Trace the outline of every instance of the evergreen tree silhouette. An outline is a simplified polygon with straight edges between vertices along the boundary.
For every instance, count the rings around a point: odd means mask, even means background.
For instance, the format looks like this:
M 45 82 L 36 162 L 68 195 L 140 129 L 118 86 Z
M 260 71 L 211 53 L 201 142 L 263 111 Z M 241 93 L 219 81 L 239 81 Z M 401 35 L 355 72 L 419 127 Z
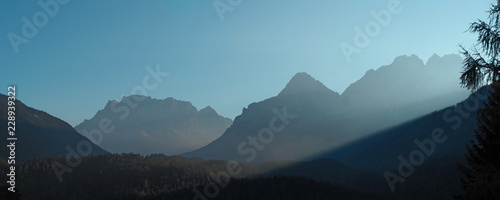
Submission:
M 466 50 L 462 46 L 462 53 L 465 57 L 464 64 L 464 70 L 460 78 L 463 86 L 473 91 L 477 90 L 484 85 L 489 84 L 488 95 L 488 101 L 485 105 L 485 107 L 477 112 L 477 117 L 478 127 L 475 132 L 475 137 L 477 141 L 472 141 L 471 145 L 467 147 L 466 161 L 467 165 L 459 164 L 459 169 L 463 176 L 461 179 L 462 194 L 454 195 L 455 199 L 472 199 L 476 200 L 487 199 L 500 199 L 500 91 L 500 65 L 498 56 L 500 52 L 500 0 L 498 0 L 496 5 L 492 5 L 489 14 L 489 23 L 479 20 L 471 24 L 469 31 L 478 34 L 478 42 L 481 50 L 474 49 L 470 52 Z

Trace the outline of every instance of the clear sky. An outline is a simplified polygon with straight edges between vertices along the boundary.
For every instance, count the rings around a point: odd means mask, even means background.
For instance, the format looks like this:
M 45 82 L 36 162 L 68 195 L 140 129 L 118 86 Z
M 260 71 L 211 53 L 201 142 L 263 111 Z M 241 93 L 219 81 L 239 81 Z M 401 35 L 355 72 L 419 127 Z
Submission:
M 296 72 L 307 72 L 333 90 L 342 93 L 349 85 L 363 76 L 366 71 L 390 64 L 396 56 L 416 54 L 425 61 L 435 52 L 439 55 L 457 53 L 459 43 L 469 47 L 475 42 L 475 35 L 465 32 L 470 24 L 478 18 L 485 19 L 487 10 L 494 0 L 399 0 L 401 12 L 392 15 L 391 20 L 370 38 L 370 43 L 351 56 L 352 61 L 348 63 L 339 45 L 343 43 L 354 45 L 355 27 L 365 30 L 365 26 L 377 19 L 369 13 L 388 9 L 389 0 L 316 0 L 312 1 L 284 0 L 243 0 L 239 5 L 237 0 L 220 0 L 219 9 L 232 9 L 223 13 L 222 21 L 212 0 L 180 0 L 146 1 L 119 0 L 107 1 L 89 0 L 81 1 L 73 0 L 66 4 L 60 4 L 56 13 L 53 6 L 46 11 L 38 4 L 54 0 L 25 1 L 0 0 L 0 38 L 1 93 L 6 94 L 8 84 L 17 84 L 17 97 L 29 106 L 45 111 L 74 125 L 90 118 L 110 100 L 120 100 L 123 95 L 130 95 L 134 87 L 142 85 L 144 77 L 148 75 L 147 66 L 154 70 L 158 64 L 161 70 L 169 73 L 157 87 L 147 91 L 147 95 L 161 99 L 169 97 L 192 102 L 199 110 L 209 104 L 222 115 L 233 118 L 241 113 L 242 108 L 249 104 L 277 95 Z M 34 15 L 38 25 L 36 34 L 28 28 L 23 36 L 23 16 L 32 24 Z M 19 43 L 17 54 L 9 38 L 10 32 L 26 39 L 27 43 Z

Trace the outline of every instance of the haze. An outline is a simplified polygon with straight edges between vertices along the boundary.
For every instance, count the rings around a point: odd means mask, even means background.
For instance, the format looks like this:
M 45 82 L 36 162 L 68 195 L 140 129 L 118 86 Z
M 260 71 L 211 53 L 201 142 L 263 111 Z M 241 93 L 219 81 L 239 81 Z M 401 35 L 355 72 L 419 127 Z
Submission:
M 396 56 L 415 54 L 425 61 L 434 53 L 441 55 L 457 53 L 459 43 L 469 46 L 474 42 L 474 36 L 465 32 L 469 24 L 478 18 L 486 18 L 485 8 L 495 1 L 434 1 L 428 0 L 410 1 L 400 0 L 401 12 L 392 16 L 391 22 L 372 38 L 370 44 L 352 56 L 352 60 L 349 64 L 339 46 L 343 41 L 353 45 L 354 27 L 362 27 L 375 19 L 369 12 L 387 9 L 387 1 L 293 1 L 244 1 L 231 12 L 226 12 L 222 22 L 211 1 L 153 1 L 147 4 L 135 1 L 105 2 L 95 1 L 73 1 L 61 6 L 57 14 L 50 18 L 46 26 L 39 28 L 37 34 L 15 52 L 7 36 L 11 32 L 20 35 L 24 16 L 30 19 L 41 8 L 35 3 L 2 1 L 0 11 L 1 21 L 3 39 L 0 46 L 0 62 L 4 71 L 0 76 L 3 86 L 13 83 L 19 85 L 17 97 L 25 103 L 59 117 L 74 126 L 86 119 L 90 119 L 109 100 L 119 100 L 124 96 L 130 95 L 133 88 L 141 84 L 149 66 L 153 69 L 158 65 L 169 74 L 154 90 L 147 91 L 148 96 L 162 99 L 169 97 L 190 101 L 199 109 L 210 105 L 223 116 L 234 119 L 249 102 L 255 102 L 277 94 L 295 73 L 305 71 L 336 92 L 342 93 L 349 85 L 363 76 L 366 71 L 390 64 Z

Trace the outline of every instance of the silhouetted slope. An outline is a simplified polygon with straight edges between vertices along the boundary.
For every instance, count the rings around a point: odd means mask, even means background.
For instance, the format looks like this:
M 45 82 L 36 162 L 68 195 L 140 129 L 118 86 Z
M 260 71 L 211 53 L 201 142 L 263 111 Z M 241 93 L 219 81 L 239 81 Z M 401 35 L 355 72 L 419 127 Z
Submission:
M 470 141 L 474 139 L 474 131 L 477 126 L 475 112 L 483 106 L 487 89 L 487 87 L 483 87 L 464 101 L 457 104 L 408 122 L 348 144 L 342 147 L 320 155 L 316 157 L 325 157 L 338 159 L 342 162 L 350 166 L 358 168 L 380 169 L 387 168 L 394 168 L 398 166 L 400 162 L 397 157 L 400 155 L 407 159 L 412 151 L 417 150 L 421 151 L 422 147 L 418 146 L 415 140 L 419 141 L 418 143 L 426 149 L 432 150 L 431 146 L 428 142 L 432 140 L 433 134 L 443 133 L 442 138 L 446 138 L 444 142 L 439 143 L 439 139 L 432 142 L 436 148 L 425 158 L 432 157 L 437 158 L 445 156 L 463 155 L 466 149 L 465 147 Z
M 65 147 L 69 147 L 76 151 L 79 142 L 84 141 L 91 145 L 93 155 L 104 154 L 108 152 L 93 144 L 87 139 L 79 134 L 67 123 L 43 111 L 37 110 L 27 106 L 20 101 L 16 99 L 15 104 L 15 119 L 16 127 L 15 131 L 17 139 L 16 144 L 16 162 L 19 162 L 34 158 L 54 156 L 66 156 L 68 152 Z M 0 151 L 0 157 L 5 158 L 9 156 L 8 148 L 5 146 L 8 144 L 7 137 L 7 96 L 0 94 L 0 129 L 5 130 L 5 136 L 2 140 L 2 147 Z
M 126 153 L 131 152 L 144 154 L 161 153 L 169 155 L 178 154 L 193 150 L 209 143 L 218 137 L 231 125 L 232 121 L 217 114 L 210 106 L 198 111 L 190 102 L 177 100 L 172 98 L 161 100 L 143 96 L 134 95 L 123 98 L 120 102 L 116 101 L 109 101 L 104 109 L 98 111 L 92 119 L 86 120 L 74 128 L 83 135 L 90 132 L 95 129 L 100 130 L 101 124 L 104 119 L 112 123 L 113 129 L 103 134 L 102 141 L 95 141 L 99 146 L 113 153 Z

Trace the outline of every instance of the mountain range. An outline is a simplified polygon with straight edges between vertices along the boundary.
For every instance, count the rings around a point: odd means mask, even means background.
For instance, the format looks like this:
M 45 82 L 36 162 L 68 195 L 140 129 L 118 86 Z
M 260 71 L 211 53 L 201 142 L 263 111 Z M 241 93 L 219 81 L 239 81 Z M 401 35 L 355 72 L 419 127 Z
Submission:
M 332 91 L 306 73 L 297 73 L 281 92 L 276 96 L 257 103 L 250 104 L 224 133 L 221 137 L 202 148 L 182 155 L 188 157 L 198 157 L 210 159 L 216 159 L 235 160 L 245 162 L 275 160 L 300 160 L 336 148 L 353 141 L 454 104 L 463 100 L 470 94 L 467 90 L 460 88 L 458 76 L 460 72 L 462 60 L 459 55 L 448 55 L 441 57 L 434 55 L 425 63 L 415 55 L 397 57 L 392 64 L 380 68 L 376 70 L 370 70 L 359 80 L 348 87 L 342 94 Z
M 92 118 L 81 123 L 74 128 L 79 132 L 90 139 L 94 139 L 102 148 L 112 153 L 127 153 L 131 152 L 143 154 L 147 154 L 162 153 L 168 155 L 178 154 L 193 150 L 203 146 L 216 139 L 232 124 L 232 120 L 221 116 L 212 108 L 208 106 L 198 111 L 190 102 L 168 98 L 161 100 L 143 96 L 134 95 L 124 97 L 120 102 L 116 101 L 109 101 L 103 109 L 98 111 Z M 109 130 L 101 130 L 101 123 L 109 122 Z M 100 131 L 102 137 L 96 134 L 92 134 L 93 129 L 96 132 Z
M 66 123 L 44 112 L 30 108 L 19 102 L 18 114 L 20 138 L 24 137 L 24 146 L 18 155 L 23 159 L 62 155 L 66 155 L 66 145 L 75 146 L 82 140 L 95 142 L 94 154 L 131 152 L 144 154 L 161 153 L 169 155 L 178 154 L 187 157 L 199 157 L 207 159 L 234 160 L 244 162 L 278 160 L 306 160 L 317 155 L 338 159 L 351 167 L 361 167 L 367 165 L 379 168 L 393 166 L 395 162 L 393 153 L 407 150 L 400 145 L 395 148 L 388 143 L 408 144 L 399 140 L 404 132 L 408 132 L 405 142 L 421 134 L 429 134 L 429 127 L 435 127 L 436 120 L 445 112 L 429 114 L 466 99 L 470 94 L 467 90 L 460 88 L 458 76 L 461 70 L 462 58 L 457 55 L 448 55 L 441 57 L 434 55 L 425 63 L 415 55 L 398 57 L 389 65 L 383 66 L 376 70 L 370 70 L 359 80 L 352 84 L 341 94 L 333 91 L 306 73 L 297 73 L 277 96 L 247 106 L 233 121 L 218 114 L 213 108 L 208 107 L 198 110 L 190 102 L 167 98 L 162 100 L 138 95 L 123 97 L 122 101 L 108 101 L 103 109 L 98 111 L 93 118 L 85 121 L 73 128 Z M 472 138 L 466 133 L 474 128 L 472 117 L 464 121 L 463 137 L 447 145 L 455 144 L 453 153 L 463 153 L 462 144 Z M 387 152 L 386 157 L 393 160 L 377 163 L 375 152 Z M 2 116 L 1 123 L 6 127 L 6 117 Z M 0 110 L 6 110 L 5 102 L 0 105 Z M 95 137 L 96 133 L 100 133 L 103 138 Z M 363 159 L 352 159 L 356 157 L 363 157 Z

